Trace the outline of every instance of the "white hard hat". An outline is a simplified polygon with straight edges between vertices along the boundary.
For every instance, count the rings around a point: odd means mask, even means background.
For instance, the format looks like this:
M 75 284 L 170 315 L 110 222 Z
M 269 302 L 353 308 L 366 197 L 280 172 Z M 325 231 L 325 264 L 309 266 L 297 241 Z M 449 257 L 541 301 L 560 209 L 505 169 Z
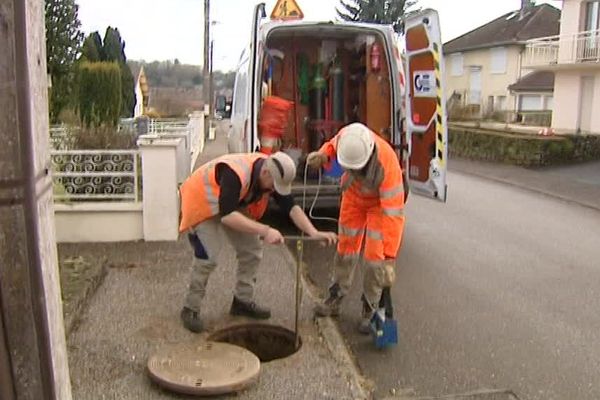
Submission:
M 374 148 L 375 144 L 372 132 L 364 125 L 360 123 L 354 123 L 342 128 L 337 145 L 337 158 L 338 162 L 343 168 L 353 170 L 360 170 L 368 163 Z

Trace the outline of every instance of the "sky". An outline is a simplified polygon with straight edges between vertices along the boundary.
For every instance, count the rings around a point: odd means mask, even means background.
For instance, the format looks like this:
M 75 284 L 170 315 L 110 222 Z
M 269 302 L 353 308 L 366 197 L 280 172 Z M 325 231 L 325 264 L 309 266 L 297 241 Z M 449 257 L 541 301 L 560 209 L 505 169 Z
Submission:
M 79 7 L 79 17 L 85 35 L 98 30 L 103 37 L 105 29 L 110 26 L 118 28 L 126 45 L 125 52 L 128 59 L 150 61 L 178 59 L 182 63 L 201 65 L 203 58 L 204 0 L 75 0 Z M 211 0 L 212 35 L 214 42 L 214 69 L 226 71 L 235 69 L 239 56 L 249 40 L 253 7 L 259 0 Z M 459 36 L 504 14 L 520 8 L 520 0 L 419 0 L 420 7 L 436 9 L 440 16 L 442 36 L 444 42 Z M 339 5 L 339 0 L 296 0 L 305 15 L 305 20 L 331 20 L 336 18 L 335 8 Z M 562 0 L 544 0 L 537 3 L 549 3 L 561 9 Z M 267 12 L 269 15 L 277 0 L 265 0 Z

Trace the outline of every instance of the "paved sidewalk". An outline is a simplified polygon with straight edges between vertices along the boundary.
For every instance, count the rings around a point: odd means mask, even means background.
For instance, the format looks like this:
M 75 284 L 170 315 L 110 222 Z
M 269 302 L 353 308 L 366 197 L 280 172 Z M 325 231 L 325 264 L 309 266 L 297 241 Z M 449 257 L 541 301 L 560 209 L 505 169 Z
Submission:
M 224 249 L 219 260 L 219 267 L 211 276 L 202 316 L 208 331 L 199 335 L 192 334 L 181 326 L 179 314 L 188 285 L 192 254 L 186 239 L 175 242 L 135 242 L 112 244 L 62 244 L 60 250 L 62 255 L 80 255 L 87 258 L 107 258 L 111 266 L 105 280 L 92 299 L 78 326 L 68 339 L 70 368 L 74 399 L 155 399 L 188 398 L 163 391 L 151 382 L 146 373 L 147 358 L 163 344 L 202 340 L 213 331 L 231 324 L 245 322 L 244 318 L 235 318 L 228 315 L 235 278 L 233 249 Z M 323 329 L 318 330 L 312 319 L 312 302 L 305 297 L 301 311 L 300 330 L 303 342 L 302 348 L 291 357 L 262 364 L 259 382 L 253 387 L 232 397 L 243 399 L 347 399 L 360 398 L 365 393 L 357 386 L 358 376 L 349 361 L 345 346 L 336 331 L 324 321 L 319 324 Z M 272 307 L 273 316 L 269 323 L 294 329 L 294 262 L 289 252 L 282 246 L 267 246 L 258 278 L 257 300 Z M 216 141 L 208 144 L 201 160 L 205 161 L 224 151 L 226 142 L 222 134 Z
M 594 209 L 600 210 L 600 162 L 593 162 L 569 166 L 540 168 L 533 169 L 501 164 L 481 162 L 454 158 L 448 162 L 450 171 L 477 176 L 482 178 L 489 179 L 546 195 Z M 451 184 L 449 193 L 451 197 Z

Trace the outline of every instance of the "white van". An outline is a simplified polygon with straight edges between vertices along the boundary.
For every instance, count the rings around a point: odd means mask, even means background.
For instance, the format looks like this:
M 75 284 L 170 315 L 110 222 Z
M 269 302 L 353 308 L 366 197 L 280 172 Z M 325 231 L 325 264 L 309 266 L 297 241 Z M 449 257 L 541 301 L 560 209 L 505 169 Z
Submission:
M 228 140 L 230 152 L 251 152 L 261 150 L 261 133 L 258 126 L 262 102 L 266 96 L 276 96 L 293 102 L 289 126 L 282 138 L 282 149 L 298 161 L 298 183 L 294 187 L 294 193 L 307 192 L 311 197 L 317 189 L 317 176 L 312 172 L 305 181 L 305 156 L 336 134 L 340 127 L 353 122 L 361 122 L 389 141 L 396 150 L 412 191 L 446 201 L 447 132 L 446 113 L 443 86 L 443 61 L 438 14 L 432 10 L 425 10 L 405 21 L 405 35 L 398 37 L 390 26 L 347 22 L 272 21 L 266 19 L 264 3 L 255 7 L 250 43 L 241 55 L 235 81 L 230 130 Z M 339 169 L 324 172 L 317 206 L 329 206 L 338 201 L 340 194 Z M 398 40 L 404 40 L 404 52 L 400 48 Z

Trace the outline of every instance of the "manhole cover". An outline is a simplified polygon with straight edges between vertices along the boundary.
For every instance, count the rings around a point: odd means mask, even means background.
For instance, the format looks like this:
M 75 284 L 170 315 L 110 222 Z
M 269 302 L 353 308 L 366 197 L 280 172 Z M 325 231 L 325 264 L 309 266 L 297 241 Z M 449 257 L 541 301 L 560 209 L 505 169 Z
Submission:
M 178 393 L 197 395 L 216 395 L 240 391 L 257 382 L 260 369 L 260 361 L 252 352 L 237 346 L 225 343 L 206 342 L 204 343 L 191 343 L 166 346 L 150 357 L 148 361 L 148 371 L 151 379 L 161 386 Z

